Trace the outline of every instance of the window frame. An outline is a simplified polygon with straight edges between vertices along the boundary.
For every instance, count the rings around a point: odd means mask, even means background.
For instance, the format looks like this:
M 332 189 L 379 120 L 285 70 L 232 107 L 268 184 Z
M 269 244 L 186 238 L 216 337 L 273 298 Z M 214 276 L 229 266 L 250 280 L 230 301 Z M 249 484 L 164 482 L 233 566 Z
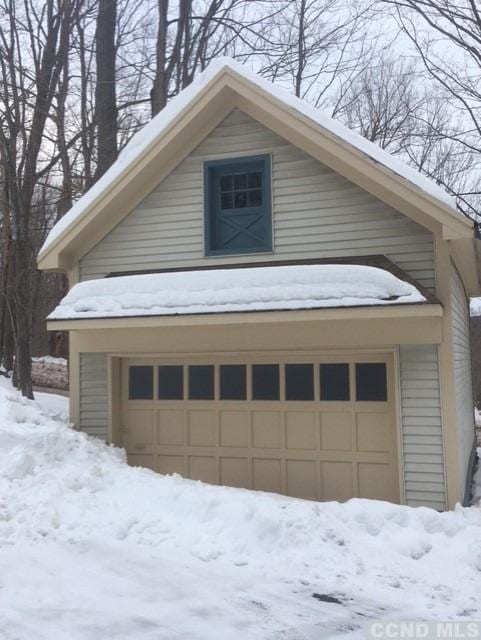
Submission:
M 254 155 L 203 161 L 204 216 L 204 255 L 208 257 L 232 255 L 239 255 L 253 253 L 273 253 L 272 194 L 272 163 L 270 154 Z M 217 193 L 214 187 L 216 173 L 216 169 L 231 168 L 233 174 L 244 166 L 255 163 L 262 163 L 262 183 L 263 205 L 267 234 L 266 243 L 262 246 L 231 249 L 219 249 L 212 246 L 213 219 L 219 210 L 215 200 Z M 258 207 L 247 207 L 243 208 L 232 209 L 234 216 L 236 211 L 248 214 L 251 208 L 253 213 Z

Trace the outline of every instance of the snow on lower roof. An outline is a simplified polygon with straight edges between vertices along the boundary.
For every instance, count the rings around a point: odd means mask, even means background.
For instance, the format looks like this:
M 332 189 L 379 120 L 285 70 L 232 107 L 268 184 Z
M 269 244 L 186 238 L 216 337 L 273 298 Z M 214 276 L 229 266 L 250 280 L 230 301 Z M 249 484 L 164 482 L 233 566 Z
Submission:
M 457 215 L 455 199 L 433 181 L 408 165 L 314 106 L 288 92 L 284 89 L 249 70 L 243 65 L 228 57 L 220 57 L 212 62 L 204 71 L 196 76 L 193 82 L 170 101 L 163 110 L 134 135 L 110 169 L 93 185 L 55 225 L 48 235 L 39 253 L 41 254 L 57 240 L 62 233 L 75 223 L 96 200 L 122 173 L 126 173 L 140 155 L 158 140 L 180 114 L 196 97 L 200 90 L 225 69 L 229 69 L 258 86 L 282 102 L 356 148 L 371 158 L 407 180 L 428 194 L 452 208 Z
M 389 272 L 379 268 L 360 265 L 308 265 L 208 270 L 128 276 L 88 281 L 76 284 L 50 315 L 48 320 L 140 316 L 181 315 L 249 311 L 311 309 L 426 302 L 424 296 L 412 285 L 399 279 Z

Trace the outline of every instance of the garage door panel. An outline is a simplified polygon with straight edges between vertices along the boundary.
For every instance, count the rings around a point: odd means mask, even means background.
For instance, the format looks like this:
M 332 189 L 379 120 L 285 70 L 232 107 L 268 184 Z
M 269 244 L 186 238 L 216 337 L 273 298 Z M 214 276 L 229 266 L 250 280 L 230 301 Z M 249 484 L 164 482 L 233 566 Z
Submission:
M 185 461 L 185 457 L 182 455 L 158 455 L 158 472 L 166 475 L 177 474 L 184 476 L 186 475 Z
M 247 457 L 243 458 L 231 457 L 220 457 L 220 483 L 224 485 L 242 488 L 251 488 L 250 475 L 249 460 Z
M 326 411 L 322 411 L 320 419 L 321 429 L 321 449 L 329 451 L 351 451 L 353 447 L 352 426 L 352 411 L 338 411 L 334 412 Z
M 317 421 L 318 417 L 316 412 L 312 411 L 287 411 L 285 415 L 286 433 L 286 449 L 298 449 L 317 450 L 319 446 L 317 434 Z
M 250 446 L 251 413 L 245 410 L 220 410 L 220 445 L 223 447 L 243 447 L 245 448 Z
M 157 466 L 154 454 L 129 453 L 127 457 L 128 463 L 133 466 L 136 466 L 148 468 L 152 470 L 157 471 Z
M 357 413 L 356 417 L 357 437 L 357 450 L 364 452 L 377 452 L 381 453 L 391 451 L 393 447 L 393 436 L 391 427 L 389 414 L 381 413 L 365 412 L 367 413 Z
M 157 416 L 157 441 L 159 445 L 173 446 L 178 445 L 183 445 L 185 441 L 185 430 L 186 416 L 184 410 L 159 410 Z
M 123 415 L 122 438 L 123 446 L 127 449 L 141 450 L 154 444 L 155 440 L 154 434 L 155 428 L 155 411 L 151 409 L 134 409 L 125 411 Z
M 318 463 L 314 460 L 286 460 L 287 487 L 287 493 L 289 496 L 306 499 L 315 500 L 319 499 L 319 491 L 318 493 L 319 480 Z
M 395 475 L 391 466 L 392 465 L 369 462 L 371 463 L 358 463 L 358 474 L 359 498 L 368 498 L 381 500 L 394 501 L 397 499 L 397 487 L 395 481 Z
M 213 410 L 196 410 L 188 410 L 188 443 L 192 446 L 215 446 L 218 444 L 217 423 L 217 413 Z
M 214 456 L 189 456 L 188 461 L 188 474 L 189 478 L 213 484 L 218 484 L 219 480 L 218 475 L 218 467 L 217 458 Z
M 282 461 L 279 459 L 255 458 L 252 461 L 253 489 L 262 491 L 280 493 L 285 493 L 285 492 L 282 480 Z
M 347 462 L 326 461 L 321 463 L 321 499 L 328 500 L 344 501 L 356 495 L 356 489 L 353 484 L 353 463 Z
M 264 411 L 254 410 L 252 417 L 252 443 L 254 448 L 268 448 L 279 449 L 282 445 L 282 423 L 280 411 Z

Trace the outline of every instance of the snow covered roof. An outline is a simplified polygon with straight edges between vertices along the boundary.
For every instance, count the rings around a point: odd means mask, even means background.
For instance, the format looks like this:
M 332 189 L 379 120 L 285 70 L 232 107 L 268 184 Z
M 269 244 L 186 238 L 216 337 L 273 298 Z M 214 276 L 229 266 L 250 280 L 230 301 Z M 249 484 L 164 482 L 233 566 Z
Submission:
M 413 303 L 425 302 L 426 298 L 413 285 L 403 281 L 387 271 L 376 267 L 360 265 L 324 265 L 283 266 L 192 271 L 127 276 L 87 281 L 75 285 L 50 315 L 48 320 L 200 314 L 249 311 L 311 309 Z
M 205 71 L 196 76 L 193 82 L 169 102 L 166 107 L 137 133 L 123 150 L 118 159 L 110 168 L 74 205 L 57 223 L 49 233 L 39 253 L 40 257 L 68 230 L 73 227 L 108 188 L 122 175 L 126 175 L 139 157 L 153 147 L 172 124 L 198 97 L 199 93 L 217 76 L 228 70 L 255 85 L 296 112 L 308 118 L 342 140 L 348 143 L 376 162 L 386 167 L 392 171 L 451 209 L 454 216 L 462 220 L 462 216 L 455 208 L 455 200 L 431 180 L 374 144 L 315 107 L 300 99 L 278 86 L 260 77 L 233 59 L 223 57 L 217 59 L 208 66 Z

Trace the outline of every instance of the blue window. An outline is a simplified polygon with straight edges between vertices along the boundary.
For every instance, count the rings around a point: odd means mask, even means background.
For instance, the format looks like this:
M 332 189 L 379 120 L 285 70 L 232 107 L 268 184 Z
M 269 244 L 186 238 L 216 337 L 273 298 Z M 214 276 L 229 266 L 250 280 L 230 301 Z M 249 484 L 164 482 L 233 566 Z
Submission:
M 257 156 L 206 162 L 204 166 L 205 218 L 206 255 L 219 255 L 254 252 L 272 251 L 270 155 Z

